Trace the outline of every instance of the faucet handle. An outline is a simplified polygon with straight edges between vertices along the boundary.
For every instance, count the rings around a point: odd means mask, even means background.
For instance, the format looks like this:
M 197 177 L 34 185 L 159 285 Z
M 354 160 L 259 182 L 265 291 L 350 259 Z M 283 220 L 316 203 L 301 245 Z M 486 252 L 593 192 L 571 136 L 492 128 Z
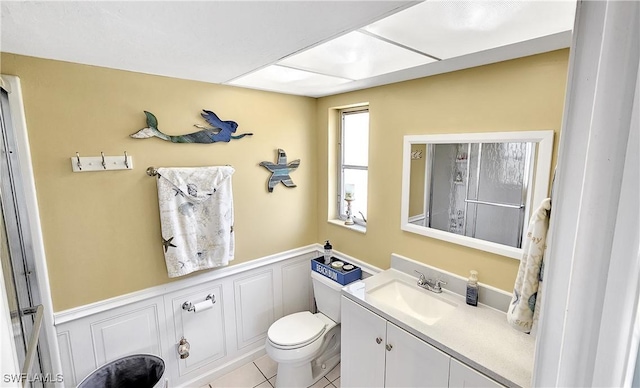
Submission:
M 422 285 L 426 284 L 427 281 L 425 276 L 422 272 L 415 270 L 414 271 L 420 275 L 418 281 L 418 285 Z
M 439 290 L 441 289 L 441 285 L 445 285 L 448 283 L 440 279 L 436 279 L 435 281 L 434 288 Z

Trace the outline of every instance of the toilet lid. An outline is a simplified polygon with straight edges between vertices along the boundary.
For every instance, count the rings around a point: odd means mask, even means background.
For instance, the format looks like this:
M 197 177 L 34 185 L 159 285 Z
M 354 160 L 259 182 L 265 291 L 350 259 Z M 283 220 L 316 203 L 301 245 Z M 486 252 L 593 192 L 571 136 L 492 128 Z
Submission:
M 303 312 L 295 313 L 281 318 L 271 325 L 268 331 L 268 337 L 270 341 L 276 345 L 285 346 L 291 346 L 302 345 L 313 341 L 319 337 L 324 333 L 326 326 L 324 322 L 317 318 L 308 310 Z

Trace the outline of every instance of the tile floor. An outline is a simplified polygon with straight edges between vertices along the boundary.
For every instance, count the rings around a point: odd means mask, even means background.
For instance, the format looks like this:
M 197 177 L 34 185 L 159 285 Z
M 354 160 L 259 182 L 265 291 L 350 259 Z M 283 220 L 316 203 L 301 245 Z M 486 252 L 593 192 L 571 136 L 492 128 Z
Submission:
M 277 363 L 270 359 L 268 355 L 265 355 L 254 361 L 244 365 L 200 388 L 270 388 L 275 387 L 277 376 Z M 340 364 L 339 364 L 329 372 L 321 379 L 309 388 L 340 388 Z

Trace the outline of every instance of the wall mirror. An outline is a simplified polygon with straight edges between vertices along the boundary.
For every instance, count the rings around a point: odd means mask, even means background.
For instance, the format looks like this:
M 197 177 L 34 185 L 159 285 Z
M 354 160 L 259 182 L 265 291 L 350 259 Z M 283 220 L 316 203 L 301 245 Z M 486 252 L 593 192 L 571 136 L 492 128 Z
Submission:
M 401 223 L 402 230 L 518 259 L 523 255 L 521 247 L 531 213 L 548 196 L 553 140 L 553 131 L 534 131 L 404 136 Z

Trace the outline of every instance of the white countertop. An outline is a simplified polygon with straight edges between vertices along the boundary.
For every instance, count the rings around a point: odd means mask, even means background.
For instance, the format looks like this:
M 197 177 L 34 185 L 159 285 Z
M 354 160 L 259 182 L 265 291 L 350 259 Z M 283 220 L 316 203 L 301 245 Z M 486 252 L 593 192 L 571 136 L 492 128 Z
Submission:
M 395 269 L 390 269 L 363 280 L 352 283 L 344 287 L 341 294 L 380 315 L 384 318 L 446 353 L 504 385 L 526 387 L 531 386 L 535 339 L 531 336 L 517 331 L 508 325 L 505 313 L 481 304 L 476 307 L 467 305 L 463 296 L 443 290 L 440 295 L 420 288 L 415 284 L 417 279 Z M 366 292 L 393 280 L 398 280 L 415 287 L 421 291 L 456 304 L 456 308 L 433 324 L 429 325 L 411 316 L 382 304 L 368 296 Z

